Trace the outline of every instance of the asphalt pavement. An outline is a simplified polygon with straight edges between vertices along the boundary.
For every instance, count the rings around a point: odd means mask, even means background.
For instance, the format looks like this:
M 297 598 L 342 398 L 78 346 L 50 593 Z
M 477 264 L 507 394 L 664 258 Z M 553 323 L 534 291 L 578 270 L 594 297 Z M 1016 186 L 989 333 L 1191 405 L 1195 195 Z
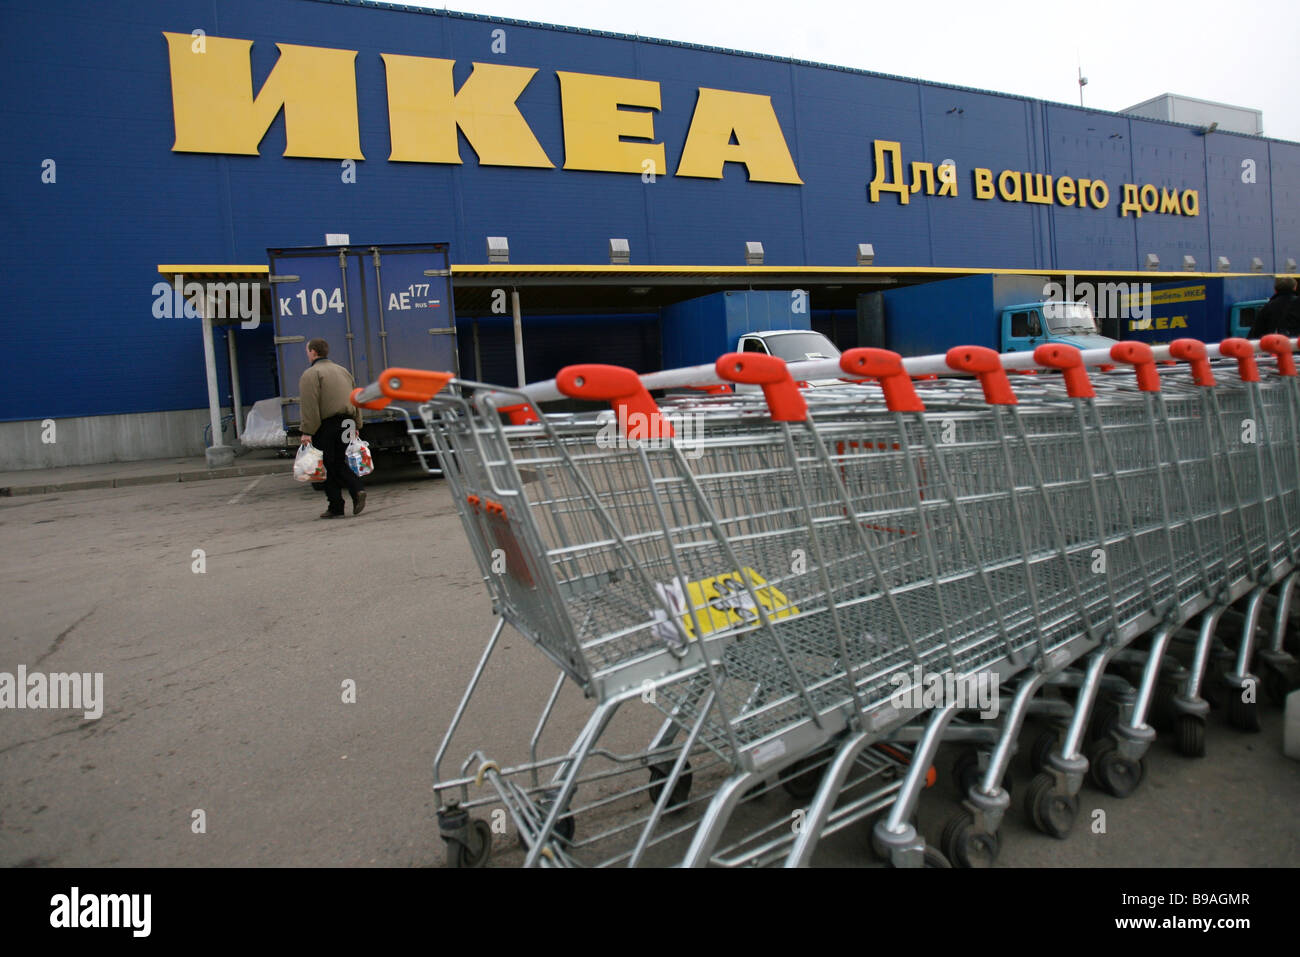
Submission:
M 445 482 L 435 479 L 374 482 L 363 516 L 321 522 L 322 495 L 293 481 L 286 461 L 268 474 L 0 497 L 0 605 L 5 609 L 0 672 L 103 673 L 101 717 L 72 710 L 0 709 L 0 865 L 163 866 L 432 866 L 445 860 L 435 821 L 431 769 L 439 742 L 495 621 Z M 1019 803 L 1027 778 L 1022 754 L 1015 767 L 1017 791 L 1003 830 L 999 866 L 1293 866 L 1300 862 L 1300 764 L 1281 756 L 1282 712 L 1265 703 L 1260 734 L 1241 734 L 1213 714 L 1205 760 L 1183 759 L 1163 737 L 1152 747 L 1146 783 L 1123 801 L 1084 787 L 1077 826 L 1065 841 L 1044 837 L 1030 826 Z M 521 757 L 557 672 L 526 640 L 507 630 L 444 767 L 454 769 L 476 747 L 492 757 Z M 947 768 L 954 751 L 946 747 L 937 763 L 939 780 L 922 801 L 919 824 L 933 843 L 956 806 Z M 849 828 L 822 843 L 813 864 L 854 867 L 872 863 L 863 828 Z M 591 706 L 566 685 L 551 723 L 576 729 Z M 495 863 L 518 863 L 513 841 L 499 837 Z M 767 799 L 781 814 L 798 806 L 776 789 Z

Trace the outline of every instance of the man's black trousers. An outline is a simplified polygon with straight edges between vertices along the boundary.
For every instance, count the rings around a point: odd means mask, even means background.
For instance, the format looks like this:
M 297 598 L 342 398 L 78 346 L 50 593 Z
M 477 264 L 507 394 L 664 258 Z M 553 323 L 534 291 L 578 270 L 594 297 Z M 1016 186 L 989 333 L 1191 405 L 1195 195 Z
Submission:
M 346 456 L 347 443 L 344 439 L 344 424 L 350 417 L 336 415 L 323 420 L 312 440 L 314 446 L 322 452 L 324 465 L 327 473 L 324 488 L 329 504 L 330 511 L 340 514 L 344 514 L 344 503 L 341 490 L 345 487 L 354 498 L 364 487 L 361 479 L 348 466 Z

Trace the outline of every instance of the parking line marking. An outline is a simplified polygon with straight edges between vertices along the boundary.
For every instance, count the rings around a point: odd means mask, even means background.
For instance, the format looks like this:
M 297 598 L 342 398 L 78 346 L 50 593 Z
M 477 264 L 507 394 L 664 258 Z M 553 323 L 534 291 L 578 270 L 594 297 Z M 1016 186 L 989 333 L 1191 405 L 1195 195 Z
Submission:
M 237 504 L 242 498 L 262 481 L 265 476 L 263 476 L 253 480 L 248 486 L 229 500 L 228 504 L 231 505 Z

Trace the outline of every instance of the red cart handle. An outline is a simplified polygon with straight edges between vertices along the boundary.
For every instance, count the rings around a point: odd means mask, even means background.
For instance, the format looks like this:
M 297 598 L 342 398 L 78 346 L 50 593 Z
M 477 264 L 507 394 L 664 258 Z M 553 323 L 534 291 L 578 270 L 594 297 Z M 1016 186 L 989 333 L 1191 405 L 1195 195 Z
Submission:
M 1068 395 L 1081 399 L 1095 397 L 1095 392 L 1088 374 L 1083 365 L 1081 352 L 1076 347 L 1060 344 L 1042 344 L 1035 349 L 1033 355 L 1035 362 L 1043 366 L 1061 370 Z
M 1209 361 L 1207 348 L 1202 341 L 1191 338 L 1182 338 L 1170 343 L 1170 354 L 1175 359 L 1189 363 L 1194 384 L 1204 387 L 1212 387 L 1216 384 Z
M 1263 350 L 1274 355 L 1277 360 L 1279 376 L 1295 377 L 1297 373 L 1294 358 L 1292 354 L 1293 345 L 1290 339 L 1283 335 L 1274 333 L 1262 337 L 1259 344 Z
M 761 386 L 770 411 L 773 421 L 804 421 L 807 416 L 807 403 L 792 378 L 784 360 L 778 357 L 759 353 L 729 353 L 719 358 L 715 364 L 715 370 L 718 376 L 731 382 Z
M 1114 344 L 1110 350 L 1111 357 L 1117 361 L 1134 367 L 1138 386 L 1141 391 L 1150 392 L 1160 391 L 1161 386 L 1159 374 L 1150 345 L 1136 341 L 1125 341 Z
M 1247 339 L 1235 337 L 1223 340 L 1220 344 L 1220 353 L 1224 356 L 1237 359 L 1240 380 L 1244 382 L 1259 382 L 1260 378 L 1254 348 Z
M 375 410 L 387 407 L 393 400 L 417 402 L 426 402 L 443 389 L 454 377 L 452 373 L 404 368 L 387 368 L 383 372 L 375 383 L 367 387 L 354 389 L 351 393 L 352 404 L 358 407 Z M 362 401 L 363 392 L 373 397 Z
M 516 425 L 537 423 L 540 419 L 532 406 L 526 403 L 519 403 L 508 406 L 499 407 L 498 412 L 507 416 L 510 423 Z
M 1010 405 L 1017 404 L 1017 399 L 1012 389 L 998 353 L 989 348 L 976 346 L 961 346 L 950 349 L 946 354 L 947 365 L 954 370 L 972 373 L 979 379 L 987 403 L 994 405 Z
M 840 356 L 840 367 L 846 373 L 856 378 L 867 378 L 880 380 L 886 405 L 892 412 L 923 412 L 925 407 L 915 390 L 910 376 L 903 366 L 902 358 L 898 353 L 883 349 L 859 347 L 847 350 Z
M 563 394 L 571 398 L 595 401 L 608 401 L 616 411 L 621 431 L 625 437 L 637 439 L 658 439 L 671 438 L 675 434 L 671 423 L 665 418 L 634 370 L 612 365 L 585 364 L 565 367 L 555 376 L 556 387 Z

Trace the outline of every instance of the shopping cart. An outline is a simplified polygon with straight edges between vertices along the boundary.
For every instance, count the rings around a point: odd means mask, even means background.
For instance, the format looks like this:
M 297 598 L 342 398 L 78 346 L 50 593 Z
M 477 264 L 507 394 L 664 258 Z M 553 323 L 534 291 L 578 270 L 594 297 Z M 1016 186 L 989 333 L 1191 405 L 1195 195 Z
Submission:
M 488 837 L 463 840 L 469 787 L 489 784 L 514 821 L 531 863 L 579 863 L 572 821 L 600 810 L 578 792 L 617 777 L 613 800 L 646 795 L 655 807 L 633 819 L 631 848 L 595 861 L 642 863 L 648 848 L 668 846 L 661 828 L 693 787 L 702 813 L 665 831 L 686 842 L 683 864 L 724 863 L 727 829 L 768 782 L 828 756 L 800 831 L 767 849 L 804 864 L 827 829 L 890 807 L 873 831 L 877 844 L 896 864 L 922 863 L 928 850 L 908 822 L 936 750 L 961 707 L 910 702 L 921 675 L 1022 681 L 979 793 L 1006 808 L 998 787 L 1011 739 L 1036 692 L 1086 656 L 1065 740 L 1030 789 L 1031 814 L 1059 833 L 1089 764 L 1078 750 L 1106 666 L 1139 636 L 1158 628 L 1147 660 L 1161 662 L 1173 626 L 1275 580 L 1293 562 L 1297 490 L 1281 484 L 1281 457 L 1294 454 L 1294 385 L 1234 388 L 1206 403 L 1200 382 L 1208 352 L 1177 356 L 1191 367 L 1162 374 L 1154 363 L 1173 354 L 1129 342 L 1102 357 L 1049 347 L 1021 359 L 971 347 L 906 363 L 882 350 L 850 350 L 833 369 L 752 354 L 725 356 L 712 366 L 644 376 L 610 366 L 569 367 L 551 381 L 516 391 L 395 369 L 355 397 L 361 402 L 413 399 L 422 403 L 411 433 L 426 458 L 440 461 L 501 621 L 438 753 L 439 766 L 505 622 L 529 638 L 561 671 L 525 762 L 507 770 L 476 753 L 450 781 L 434 768 L 441 820 L 452 849 L 476 860 Z M 557 759 L 536 760 L 537 736 L 566 681 L 595 701 L 590 719 Z M 1144 720 L 1154 681 L 1145 674 L 1134 705 L 1104 741 L 1118 780 L 1132 775 L 1152 735 Z M 637 699 L 664 715 L 645 748 L 619 755 L 599 744 L 620 707 Z M 1209 442 L 1241 408 L 1262 420 L 1276 392 L 1291 415 L 1287 428 L 1264 428 L 1261 449 L 1242 452 Z M 656 405 L 648 390 L 720 381 L 761 387 L 761 395 L 706 395 Z M 890 739 L 908 744 L 901 788 L 870 758 Z M 540 414 L 541 403 L 563 396 L 611 405 L 605 413 Z M 838 817 L 855 770 L 866 767 L 871 798 Z M 1137 376 L 1102 375 L 1095 389 L 1083 366 L 1127 362 Z M 835 374 L 859 382 L 804 394 L 795 382 Z M 972 829 L 996 835 L 999 807 L 974 807 Z M 975 377 L 924 384 L 922 401 L 911 378 L 946 371 Z M 1062 374 L 1023 378 L 1013 390 L 1006 373 L 1033 365 Z M 1245 532 L 1241 549 L 1226 548 L 1232 522 Z M 1237 482 L 1238 459 L 1251 459 L 1255 472 Z

